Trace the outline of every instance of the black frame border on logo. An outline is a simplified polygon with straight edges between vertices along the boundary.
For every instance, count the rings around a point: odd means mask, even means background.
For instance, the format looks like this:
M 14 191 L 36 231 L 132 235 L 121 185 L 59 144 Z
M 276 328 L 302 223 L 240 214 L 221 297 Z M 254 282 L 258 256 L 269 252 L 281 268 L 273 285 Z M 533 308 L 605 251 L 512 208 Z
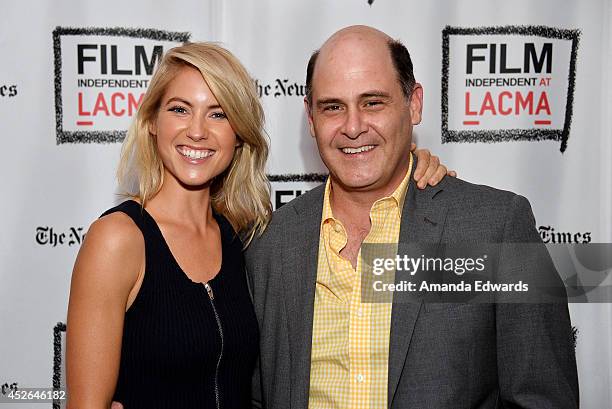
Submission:
M 317 182 L 321 183 L 326 181 L 328 174 L 318 173 L 306 173 L 304 174 L 287 174 L 271 175 L 267 175 L 268 181 L 271 182 Z
M 442 143 L 479 142 L 532 141 L 552 140 L 561 142 L 560 152 L 566 151 L 572 119 L 577 55 L 581 31 L 577 29 L 562 29 L 544 26 L 500 26 L 467 28 L 446 26 L 442 32 L 442 72 L 441 85 L 442 89 L 441 98 Z M 535 36 L 572 41 L 568 83 L 567 99 L 563 130 L 529 129 L 490 130 L 472 131 L 454 131 L 448 129 L 448 92 L 449 70 L 449 40 L 451 35 L 491 35 L 494 34 L 507 34 Z
M 63 129 L 62 84 L 61 36 L 72 35 L 93 35 L 123 37 L 144 38 L 152 40 L 171 41 L 186 43 L 190 38 L 192 33 L 186 32 L 175 32 L 153 29 L 124 28 L 120 27 L 106 28 L 95 27 L 89 28 L 59 27 L 58 25 L 53 32 L 55 95 L 56 139 L 56 144 L 75 143 L 110 143 L 121 142 L 125 137 L 127 131 L 66 131 Z
M 53 369 L 52 386 L 54 391 L 59 391 L 61 387 L 61 380 L 62 350 L 62 332 L 66 333 L 66 323 L 58 322 L 53 330 Z M 59 409 L 61 406 L 61 401 L 54 398 L 52 405 L 52 409 Z

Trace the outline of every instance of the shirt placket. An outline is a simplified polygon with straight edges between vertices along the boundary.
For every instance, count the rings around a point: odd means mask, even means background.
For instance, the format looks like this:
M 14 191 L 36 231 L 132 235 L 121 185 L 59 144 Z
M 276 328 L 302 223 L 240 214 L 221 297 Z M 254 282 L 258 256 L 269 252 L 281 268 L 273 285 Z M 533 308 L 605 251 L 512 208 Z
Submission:
M 372 379 L 370 368 L 370 333 L 371 305 L 366 303 L 362 303 L 361 296 L 361 257 L 358 257 L 354 288 L 352 294 L 350 308 L 350 329 L 349 333 L 350 357 L 350 386 L 351 408 L 369 408 L 370 394 Z

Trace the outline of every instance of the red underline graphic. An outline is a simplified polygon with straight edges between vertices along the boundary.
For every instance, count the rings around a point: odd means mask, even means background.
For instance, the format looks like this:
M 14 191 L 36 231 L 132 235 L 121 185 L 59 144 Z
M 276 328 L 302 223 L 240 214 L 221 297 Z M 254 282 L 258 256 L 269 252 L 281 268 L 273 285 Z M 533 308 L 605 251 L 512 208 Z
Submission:
M 80 126 L 89 126 L 93 125 L 93 121 L 77 121 L 76 124 Z
M 535 125 L 549 125 L 551 124 L 551 120 L 536 120 L 534 121 Z
M 463 121 L 463 125 L 479 125 L 480 123 L 480 121 Z

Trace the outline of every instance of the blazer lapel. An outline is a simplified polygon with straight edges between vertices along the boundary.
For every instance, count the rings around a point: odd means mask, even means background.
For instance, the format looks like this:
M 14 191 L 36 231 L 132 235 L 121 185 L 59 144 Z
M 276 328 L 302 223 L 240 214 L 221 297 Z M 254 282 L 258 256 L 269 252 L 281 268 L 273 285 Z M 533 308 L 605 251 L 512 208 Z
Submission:
M 411 180 L 406 195 L 402 212 L 399 243 L 409 243 L 412 249 L 418 249 L 420 244 L 426 245 L 419 254 L 431 252 L 432 245 L 440 242 L 446 218 L 446 208 L 436 203 L 434 197 L 443 191 L 444 180 L 437 187 L 429 187 L 424 190 L 418 190 L 413 180 Z M 389 354 L 388 377 L 388 406 L 391 407 L 406 360 L 407 354 L 415 325 L 423 302 L 412 302 L 402 301 L 402 293 L 394 293 L 394 298 L 392 310 Z M 399 282 L 402 278 L 402 274 L 396 274 L 395 281 Z M 415 159 L 413 170 L 417 167 Z
M 308 405 L 308 396 L 309 392 L 313 314 L 317 270 L 321 215 L 323 202 L 324 186 L 315 188 L 308 201 L 301 201 L 293 207 L 298 216 L 295 224 L 287 227 L 282 254 L 286 268 L 283 272 L 286 296 L 285 300 L 290 356 L 291 409 L 306 409 Z

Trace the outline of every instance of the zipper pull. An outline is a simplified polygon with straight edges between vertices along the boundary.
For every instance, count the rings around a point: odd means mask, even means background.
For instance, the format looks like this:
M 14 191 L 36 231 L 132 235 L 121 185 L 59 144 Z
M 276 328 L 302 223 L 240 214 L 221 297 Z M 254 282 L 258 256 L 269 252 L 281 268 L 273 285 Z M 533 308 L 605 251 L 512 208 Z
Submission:
M 207 281 L 205 284 L 204 282 L 204 286 L 207 292 L 210 299 L 213 300 L 214 300 L 214 296 L 212 288 L 208 283 Z

